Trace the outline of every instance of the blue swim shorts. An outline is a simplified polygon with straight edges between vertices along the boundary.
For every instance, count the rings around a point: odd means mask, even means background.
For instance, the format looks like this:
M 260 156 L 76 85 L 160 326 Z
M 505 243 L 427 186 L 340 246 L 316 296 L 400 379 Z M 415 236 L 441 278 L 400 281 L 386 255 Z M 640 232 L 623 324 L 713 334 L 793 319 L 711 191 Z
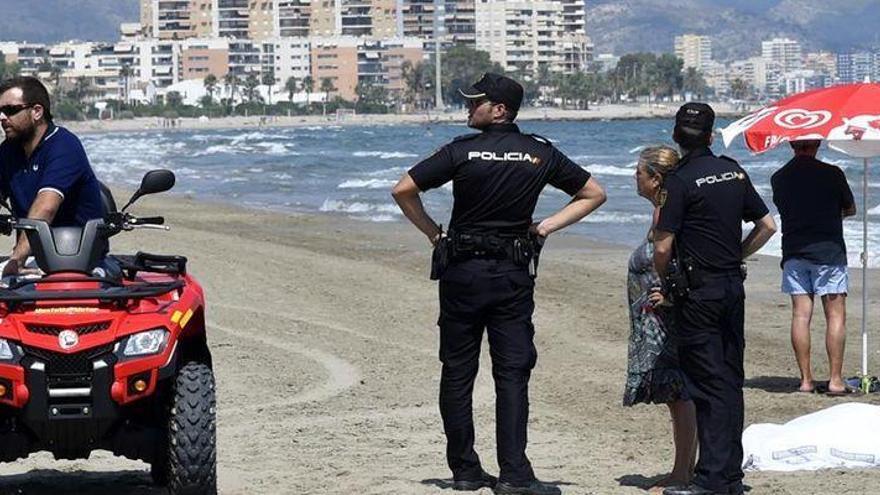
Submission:
M 828 265 L 816 264 L 806 260 L 797 258 L 791 258 L 784 262 L 781 288 L 783 293 L 794 295 L 813 294 L 820 296 L 831 294 L 848 294 L 848 274 L 846 265 Z

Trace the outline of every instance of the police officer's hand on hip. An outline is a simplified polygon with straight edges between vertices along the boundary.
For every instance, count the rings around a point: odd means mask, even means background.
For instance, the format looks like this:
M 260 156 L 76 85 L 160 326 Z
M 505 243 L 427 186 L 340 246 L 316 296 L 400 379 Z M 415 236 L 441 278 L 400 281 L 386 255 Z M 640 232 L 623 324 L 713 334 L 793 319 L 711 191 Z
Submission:
M 434 244 L 443 249 L 449 262 L 437 276 L 440 281 L 440 357 L 442 364 L 440 407 L 447 439 L 447 458 L 456 489 L 473 490 L 494 485 L 496 493 L 538 494 L 559 493 L 559 488 L 537 481 L 525 452 L 528 415 L 528 381 L 537 356 L 533 342 L 534 278 L 542 238 L 583 218 L 605 202 L 605 192 L 593 177 L 539 136 L 523 134 L 513 122 L 523 99 L 523 88 L 511 78 L 489 73 L 469 88 L 460 90 L 468 109 L 468 126 L 482 132 L 458 137 L 409 170 L 394 187 L 392 195 L 407 218 Z M 500 471 L 498 482 L 484 471 L 473 446 L 472 392 L 484 328 L 488 333 L 496 389 L 498 433 L 497 446 Z M 438 187 L 452 180 L 454 206 L 447 236 L 424 209 L 419 193 Z M 540 193 L 547 183 L 568 193 L 574 199 L 557 213 L 537 223 L 531 220 Z
M 670 262 L 674 256 L 686 281 L 687 291 L 678 298 L 675 306 L 681 368 L 688 375 L 690 392 L 696 407 L 700 455 L 692 485 L 665 489 L 665 495 L 742 494 L 742 461 L 744 316 L 743 260 L 760 249 L 775 232 L 774 220 L 744 170 L 731 158 L 715 156 L 710 149 L 714 122 L 714 112 L 707 104 L 687 103 L 677 112 L 673 138 L 681 148 L 683 156 L 677 167 L 664 181 L 665 195 L 655 233 L 654 265 L 661 276 L 666 276 Z M 742 234 L 743 221 L 754 223 L 754 227 L 743 241 Z

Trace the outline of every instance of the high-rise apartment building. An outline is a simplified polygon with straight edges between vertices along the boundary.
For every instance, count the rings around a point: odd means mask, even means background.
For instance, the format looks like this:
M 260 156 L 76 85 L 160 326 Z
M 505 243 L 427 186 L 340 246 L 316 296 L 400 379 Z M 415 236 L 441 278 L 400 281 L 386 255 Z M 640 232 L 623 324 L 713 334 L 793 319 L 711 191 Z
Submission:
M 682 60 L 684 69 L 693 68 L 702 72 L 711 65 L 712 59 L 712 41 L 709 36 L 705 36 L 693 34 L 684 34 L 686 35 L 676 36 L 674 40 L 674 51 L 676 56 Z
M 880 53 L 876 53 L 864 51 L 860 52 L 842 53 L 837 55 L 836 64 L 836 74 L 839 81 L 843 83 L 853 83 L 864 82 L 866 79 L 873 82 L 880 82 Z
M 786 92 L 785 75 L 789 73 L 801 70 L 803 66 L 803 55 L 801 46 L 799 42 L 786 38 L 774 38 L 774 39 L 762 42 L 762 55 L 767 67 L 767 91 L 772 96 L 778 96 Z
M 141 23 L 144 27 L 145 34 L 155 39 L 185 39 L 193 37 L 207 37 L 213 35 L 213 21 L 212 12 L 213 0 L 141 0 Z
M 281 37 L 308 37 L 311 33 L 312 4 L 315 3 L 310 0 L 277 0 L 276 4 L 275 13 L 276 33 Z
M 784 73 L 791 71 L 798 70 L 803 68 L 803 57 L 801 45 L 798 41 L 785 38 L 776 38 L 771 40 L 762 42 L 762 57 L 770 66 L 774 66 Z
M 485 51 L 507 71 L 535 77 L 544 67 L 552 72 L 567 73 L 584 70 L 591 56 L 591 45 L 581 22 L 575 22 L 571 12 L 572 2 L 551 1 L 512 1 L 476 0 L 476 48 Z
M 426 40 L 430 47 L 433 47 L 433 41 L 438 32 L 444 47 L 459 44 L 474 47 L 476 43 L 475 20 L 476 0 L 401 0 L 400 5 L 400 24 L 403 36 L 422 38 Z

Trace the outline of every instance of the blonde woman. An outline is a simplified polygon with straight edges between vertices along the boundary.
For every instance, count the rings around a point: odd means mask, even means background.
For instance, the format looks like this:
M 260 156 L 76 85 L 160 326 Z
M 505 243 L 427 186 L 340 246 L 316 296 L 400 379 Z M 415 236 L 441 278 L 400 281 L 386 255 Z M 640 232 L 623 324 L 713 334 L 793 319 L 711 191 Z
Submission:
M 688 393 L 684 374 L 679 367 L 672 309 L 661 293 L 653 289 L 660 286 L 660 280 L 653 266 L 653 234 L 663 200 L 663 181 L 665 176 L 675 168 L 679 160 L 679 153 L 669 146 L 652 146 L 641 151 L 635 174 L 638 194 L 651 202 L 653 208 L 652 225 L 645 239 L 630 257 L 628 268 L 628 294 L 631 324 L 628 358 L 628 373 L 623 403 L 627 407 L 639 403 L 664 403 L 668 406 L 672 419 L 675 454 L 673 471 L 653 486 L 651 491 L 659 493 L 666 486 L 687 485 L 692 477 L 697 446 L 695 407 Z

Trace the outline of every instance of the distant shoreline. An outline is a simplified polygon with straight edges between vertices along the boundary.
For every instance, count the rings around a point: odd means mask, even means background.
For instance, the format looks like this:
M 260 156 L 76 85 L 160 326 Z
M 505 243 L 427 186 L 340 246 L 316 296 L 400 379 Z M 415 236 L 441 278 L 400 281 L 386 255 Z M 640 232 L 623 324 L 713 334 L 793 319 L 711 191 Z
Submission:
M 322 125 L 376 125 L 465 123 L 465 114 L 463 110 L 440 113 L 410 114 L 371 114 L 347 115 L 338 120 L 335 115 L 319 115 L 277 116 L 266 118 L 259 116 L 237 116 L 206 119 L 194 118 L 178 118 L 174 127 L 163 127 L 163 119 L 159 117 L 142 117 L 133 119 L 58 122 L 77 134 L 95 133 L 182 130 L 228 129 L 317 126 Z M 554 108 L 525 108 L 520 113 L 517 121 L 573 121 L 631 120 L 674 117 L 678 103 L 647 105 L 625 105 L 619 104 L 595 106 L 588 110 L 569 110 Z M 724 103 L 712 104 L 719 117 L 740 117 L 744 112 Z

